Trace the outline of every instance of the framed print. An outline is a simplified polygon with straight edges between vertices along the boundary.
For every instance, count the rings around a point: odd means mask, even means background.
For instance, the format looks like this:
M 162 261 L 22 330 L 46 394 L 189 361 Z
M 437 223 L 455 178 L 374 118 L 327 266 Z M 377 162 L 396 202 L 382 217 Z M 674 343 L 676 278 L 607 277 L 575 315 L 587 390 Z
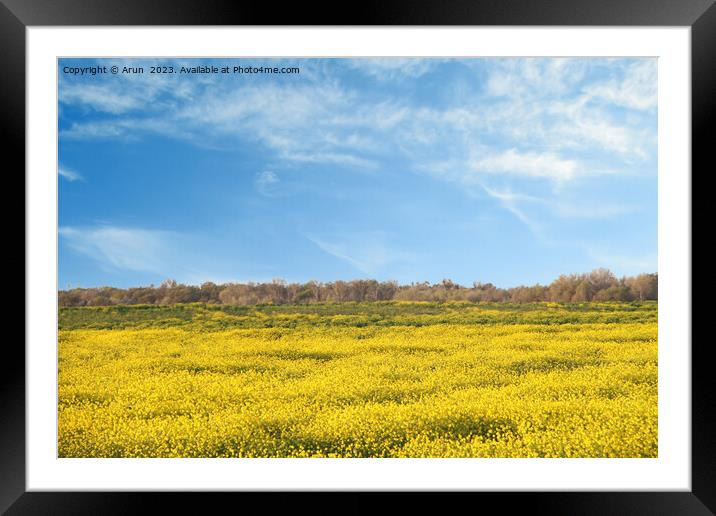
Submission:
M 411 4 L 398 2 L 358 8 L 350 20 L 305 9 L 275 13 L 252 4 L 250 12 L 222 3 L 134 4 L 11 1 L 2 4 L 4 135 L 26 176 L 26 348 L 8 346 L 3 393 L 2 506 L 9 514 L 134 511 L 160 491 L 198 491 L 196 509 L 212 491 L 235 497 L 254 491 L 351 491 L 351 510 L 369 509 L 374 491 L 465 491 L 500 500 L 516 495 L 538 512 L 708 514 L 714 511 L 711 381 L 704 343 L 692 338 L 692 170 L 706 168 L 713 115 L 713 57 L 716 11 L 711 2 L 628 3 L 621 8 L 588 2 Z

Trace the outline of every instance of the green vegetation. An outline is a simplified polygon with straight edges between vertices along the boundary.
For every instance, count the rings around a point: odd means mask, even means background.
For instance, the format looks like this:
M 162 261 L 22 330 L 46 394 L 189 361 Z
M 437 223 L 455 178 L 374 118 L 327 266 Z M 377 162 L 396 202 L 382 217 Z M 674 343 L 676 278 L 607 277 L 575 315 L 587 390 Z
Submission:
M 311 326 L 371 327 L 376 326 L 423 326 L 439 324 L 462 324 L 479 325 L 502 324 L 556 324 L 657 322 L 657 301 L 621 303 L 512 303 L 416 302 L 385 301 L 381 302 L 362 302 L 327 303 L 304 305 L 270 305 L 238 306 L 203 304 L 199 303 L 167 306 L 148 305 L 93 307 L 69 307 L 59 309 L 59 330 L 76 329 L 130 329 L 183 327 L 206 332 L 237 328 L 291 328 Z

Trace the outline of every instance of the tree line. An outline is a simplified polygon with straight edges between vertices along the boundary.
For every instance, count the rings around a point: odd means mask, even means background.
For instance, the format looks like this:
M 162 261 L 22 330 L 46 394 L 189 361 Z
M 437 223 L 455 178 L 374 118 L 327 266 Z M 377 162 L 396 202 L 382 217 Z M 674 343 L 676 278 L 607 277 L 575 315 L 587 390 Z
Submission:
M 265 283 L 236 283 L 216 284 L 208 281 L 199 286 L 180 284 L 173 280 L 166 280 L 158 286 L 139 287 L 123 289 L 111 287 L 87 288 L 76 288 L 58 291 L 59 306 L 102 306 L 124 304 L 167 305 L 181 303 L 205 303 L 235 305 L 270 304 L 299 304 L 329 302 L 387 301 L 391 300 L 416 301 L 512 302 L 523 303 L 543 301 L 564 302 L 657 300 L 658 296 L 658 274 L 650 273 L 618 278 L 608 269 L 600 268 L 589 273 L 562 275 L 548 285 L 521 286 L 510 288 L 499 288 L 491 283 L 476 282 L 467 287 L 446 279 L 438 283 L 423 282 L 401 285 L 394 281 L 379 281 L 367 279 L 347 281 L 291 283 L 278 279 Z

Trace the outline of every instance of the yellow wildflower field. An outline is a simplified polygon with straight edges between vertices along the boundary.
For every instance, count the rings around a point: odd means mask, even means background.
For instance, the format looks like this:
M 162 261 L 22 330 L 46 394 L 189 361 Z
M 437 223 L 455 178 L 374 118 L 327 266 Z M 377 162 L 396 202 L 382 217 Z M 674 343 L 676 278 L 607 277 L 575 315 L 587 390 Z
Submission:
M 657 303 L 507 304 L 376 302 L 291 306 L 230 307 L 206 305 L 113 307 L 61 309 L 58 356 L 58 449 L 60 457 L 657 457 Z

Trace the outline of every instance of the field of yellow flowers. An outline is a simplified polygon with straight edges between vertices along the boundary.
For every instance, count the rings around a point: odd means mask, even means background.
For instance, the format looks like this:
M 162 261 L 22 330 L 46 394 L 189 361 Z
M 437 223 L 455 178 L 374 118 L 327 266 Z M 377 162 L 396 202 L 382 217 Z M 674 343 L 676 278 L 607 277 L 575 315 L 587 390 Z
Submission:
M 278 306 L 231 307 L 214 305 L 126 306 L 61 309 L 59 315 L 58 390 L 58 451 L 60 457 L 657 457 L 657 303 L 498 304 L 379 302 Z

